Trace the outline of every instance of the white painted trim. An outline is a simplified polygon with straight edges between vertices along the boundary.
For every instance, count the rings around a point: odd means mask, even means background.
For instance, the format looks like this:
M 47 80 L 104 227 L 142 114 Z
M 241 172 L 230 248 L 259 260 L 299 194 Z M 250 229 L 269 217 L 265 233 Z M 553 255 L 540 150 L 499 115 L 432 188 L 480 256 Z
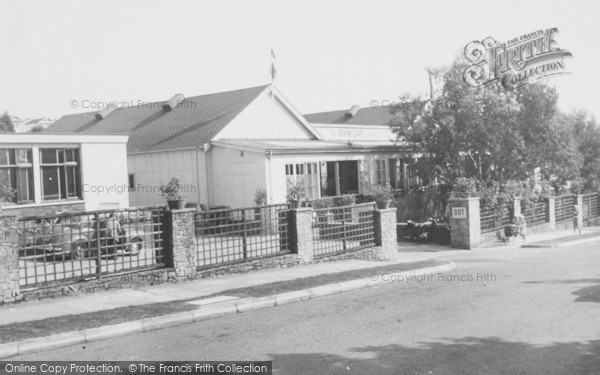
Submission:
M 323 137 L 314 126 L 311 125 L 297 109 L 293 106 L 291 102 L 286 99 L 283 95 L 274 85 L 270 85 L 267 91 L 272 91 L 275 95 L 287 108 L 301 124 L 307 128 L 317 139 L 321 140 L 325 139 Z
M 261 148 L 255 148 L 248 146 L 242 146 L 234 144 L 229 143 L 225 141 L 214 140 L 210 142 L 211 145 L 216 146 L 222 147 L 239 150 L 251 152 L 262 154 L 266 152 L 268 152 L 268 150 Z
M 391 127 L 388 125 L 372 125 L 350 124 L 332 124 L 314 123 L 310 123 L 314 126 L 318 128 L 318 127 L 331 128 L 342 128 L 346 127 L 349 128 L 368 129 L 385 130 L 389 130 Z
M 69 200 L 64 200 L 46 201 L 38 203 L 15 204 L 11 204 L 7 205 L 6 202 L 3 207 L 3 210 L 7 211 L 13 209 L 19 210 L 17 209 L 31 208 L 51 206 L 65 205 L 78 204 L 85 204 L 85 200 L 79 199 L 71 199 Z
M 196 150 L 197 147 L 203 147 L 199 145 L 200 146 L 193 146 L 181 148 L 174 148 L 158 150 L 144 151 L 129 151 L 128 150 L 127 155 L 140 155 L 158 153 L 172 152 L 179 151 L 185 151 Z
M 111 135 L 89 134 L 68 134 L 46 133 L 3 133 L 0 143 L 0 148 L 4 145 L 25 144 L 70 144 L 93 143 L 127 143 L 129 136 L 127 135 Z

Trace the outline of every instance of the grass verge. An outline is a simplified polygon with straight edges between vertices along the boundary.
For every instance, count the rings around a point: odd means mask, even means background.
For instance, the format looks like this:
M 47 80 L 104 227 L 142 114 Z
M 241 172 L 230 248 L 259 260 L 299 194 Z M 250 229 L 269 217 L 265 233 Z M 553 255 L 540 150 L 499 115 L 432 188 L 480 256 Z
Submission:
M 197 309 L 198 306 L 185 303 L 191 300 L 182 300 L 136 306 L 132 306 L 81 314 L 64 316 L 0 326 L 0 343 L 13 342 L 31 338 L 42 337 L 64 332 L 81 330 L 160 316 Z M 398 264 L 315 276 L 248 287 L 231 289 L 215 294 L 193 299 L 194 300 L 209 298 L 222 295 L 244 297 L 262 297 L 287 292 L 302 290 L 314 287 L 368 277 L 372 274 L 381 274 L 387 272 L 400 272 L 441 265 L 446 263 L 434 260 L 428 260 L 419 262 Z

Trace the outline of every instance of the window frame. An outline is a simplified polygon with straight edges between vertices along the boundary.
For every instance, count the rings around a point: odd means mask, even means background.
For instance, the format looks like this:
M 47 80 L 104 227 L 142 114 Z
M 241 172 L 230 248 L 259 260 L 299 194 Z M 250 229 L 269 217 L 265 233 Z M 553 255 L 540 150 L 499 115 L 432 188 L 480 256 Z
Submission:
M 34 176 L 33 153 L 33 149 L 26 147 L 14 147 L 16 148 L 1 147 L 0 152 L 6 154 L 6 163 L 0 164 L 0 173 L 6 170 L 8 174 L 8 186 L 16 191 L 14 197 L 6 203 L 13 204 L 26 204 L 35 202 L 35 185 Z M 25 151 L 26 155 L 24 163 L 19 156 L 18 151 Z M 21 189 L 24 184 L 26 189 Z
M 320 182 L 321 178 L 320 173 L 320 162 L 306 162 L 304 163 L 286 163 L 285 165 L 286 185 L 302 183 L 304 187 L 305 197 L 308 199 L 315 199 L 321 197 L 321 187 Z M 308 173 L 310 169 L 311 173 Z
M 389 183 L 388 168 L 388 160 L 386 159 L 376 159 L 375 162 L 375 179 L 376 185 L 381 186 L 385 186 Z
M 49 147 L 39 147 L 39 154 L 40 188 L 41 202 L 61 201 L 82 199 L 81 189 L 77 184 L 81 182 L 80 151 L 80 147 L 61 147 L 57 148 Z M 45 184 L 44 171 L 54 168 L 55 168 L 58 181 L 58 189 L 57 194 L 46 195 L 45 188 Z M 55 152 L 55 162 L 44 162 L 43 153 L 52 150 Z M 67 154 L 73 152 L 73 161 L 68 161 Z M 74 192 L 71 192 L 69 186 L 74 187 Z M 75 181 L 68 181 L 72 177 Z

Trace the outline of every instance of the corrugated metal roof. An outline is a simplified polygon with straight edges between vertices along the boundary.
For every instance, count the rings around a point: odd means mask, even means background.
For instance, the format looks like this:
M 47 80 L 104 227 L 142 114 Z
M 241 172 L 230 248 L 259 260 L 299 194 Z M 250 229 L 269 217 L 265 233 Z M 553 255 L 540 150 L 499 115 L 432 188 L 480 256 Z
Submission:
M 269 85 L 226 92 L 203 95 L 187 98 L 172 110 L 166 111 L 162 109 L 163 102 L 152 103 L 121 108 L 112 112 L 105 119 L 100 120 L 95 117 L 97 111 L 63 116 L 48 128 L 48 132 L 88 133 L 97 134 L 118 134 L 129 133 L 128 152 L 156 151 L 192 147 L 207 143 L 265 90 Z
M 361 125 L 389 125 L 391 121 L 394 117 L 389 108 L 384 108 L 379 106 L 374 108 L 361 108 L 353 117 L 345 117 L 348 110 L 342 110 L 309 114 L 305 114 L 304 116 L 309 123 L 318 124 L 338 124 Z

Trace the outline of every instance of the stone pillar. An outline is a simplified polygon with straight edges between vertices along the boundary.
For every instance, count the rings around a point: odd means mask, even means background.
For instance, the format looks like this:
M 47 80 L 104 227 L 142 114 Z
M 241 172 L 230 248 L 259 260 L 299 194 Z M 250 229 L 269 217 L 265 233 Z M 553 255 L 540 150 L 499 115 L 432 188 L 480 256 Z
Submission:
M 19 249 L 18 222 L 16 214 L 12 213 L 4 213 L 0 212 L 0 303 L 6 303 L 13 302 L 21 297 L 19 290 L 19 261 L 18 257 Z
M 578 226 L 579 228 L 583 228 L 583 195 L 576 195 L 576 204 L 579 208 L 579 213 L 577 219 Z
M 313 236 L 312 224 L 313 222 L 313 209 L 310 207 L 291 209 L 288 223 L 289 227 L 289 235 L 291 252 L 299 255 L 304 263 L 308 263 L 312 262 L 314 257 Z
M 165 235 L 165 265 L 174 269 L 178 280 L 192 279 L 196 275 L 196 271 L 198 266 L 198 253 L 199 249 L 196 244 L 195 222 L 196 208 L 189 208 L 180 210 L 166 211 L 165 216 L 166 225 L 164 225 Z
M 471 249 L 477 247 L 480 243 L 481 232 L 480 223 L 480 199 L 475 196 L 470 198 L 454 198 L 449 200 L 450 221 L 451 235 L 451 246 L 455 248 Z
M 392 260 L 397 252 L 397 230 L 396 208 L 388 208 L 384 209 L 378 209 L 374 211 L 375 237 L 375 244 L 382 247 L 382 258 L 386 260 Z
M 555 230 L 556 228 L 555 213 L 555 197 L 550 197 L 546 199 L 547 207 L 547 221 L 549 225 L 550 230 Z
M 517 215 L 522 213 L 521 208 L 522 210 L 521 202 L 521 198 L 515 198 L 513 201 L 513 210 L 512 208 L 513 214 L 511 218 L 512 220 Z

